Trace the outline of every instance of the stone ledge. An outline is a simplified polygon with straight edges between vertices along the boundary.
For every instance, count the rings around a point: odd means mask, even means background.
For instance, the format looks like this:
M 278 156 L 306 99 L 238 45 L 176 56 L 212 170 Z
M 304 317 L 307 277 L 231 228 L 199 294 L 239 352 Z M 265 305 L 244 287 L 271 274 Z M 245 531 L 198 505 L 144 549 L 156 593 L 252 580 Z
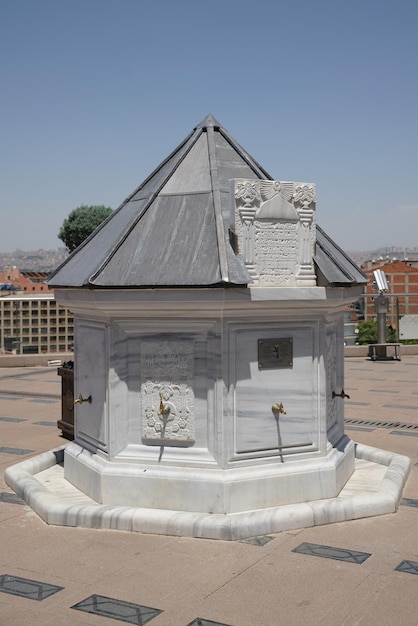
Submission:
M 339 496 L 335 498 L 228 515 L 192 513 L 187 512 L 112 506 L 98 504 L 65 480 L 62 465 L 65 445 L 7 468 L 5 475 L 6 482 L 47 524 L 121 530 L 146 533 L 227 540 L 237 540 L 254 536 L 391 513 L 396 513 L 412 463 L 408 457 L 363 445 L 356 444 L 356 469 Z
M 349 345 L 344 347 L 344 358 L 355 357 L 360 357 L 369 358 L 369 345 Z M 418 355 L 418 344 L 400 344 L 400 353 L 401 357 L 409 355 Z
M 19 355 L 9 354 L 0 354 L 0 368 L 25 367 L 43 367 L 47 366 L 56 367 L 65 361 L 71 360 L 74 358 L 74 354 L 69 352 L 63 353 L 32 354 L 23 354 Z

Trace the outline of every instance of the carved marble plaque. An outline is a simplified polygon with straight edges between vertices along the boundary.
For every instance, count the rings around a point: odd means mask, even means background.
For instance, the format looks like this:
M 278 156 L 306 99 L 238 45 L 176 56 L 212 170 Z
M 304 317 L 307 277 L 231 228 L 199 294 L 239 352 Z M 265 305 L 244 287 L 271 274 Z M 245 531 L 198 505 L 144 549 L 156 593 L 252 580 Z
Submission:
M 235 179 L 231 181 L 232 187 L 231 195 L 233 199 L 234 226 L 238 244 L 238 254 L 243 260 L 256 285 L 265 286 L 316 286 L 316 280 L 313 261 L 315 245 L 315 207 L 316 197 L 315 186 L 311 184 L 265 180 L 255 180 Z
M 293 222 L 275 222 L 256 220 L 254 221 L 255 239 L 255 261 L 260 285 L 294 285 L 296 276 L 298 269 L 298 257 L 297 224 Z
M 140 373 L 141 377 L 141 401 L 142 435 L 143 442 L 152 445 L 192 445 L 195 439 L 194 394 L 193 390 L 194 370 L 194 344 L 192 340 L 165 339 L 167 340 L 151 339 L 141 341 Z

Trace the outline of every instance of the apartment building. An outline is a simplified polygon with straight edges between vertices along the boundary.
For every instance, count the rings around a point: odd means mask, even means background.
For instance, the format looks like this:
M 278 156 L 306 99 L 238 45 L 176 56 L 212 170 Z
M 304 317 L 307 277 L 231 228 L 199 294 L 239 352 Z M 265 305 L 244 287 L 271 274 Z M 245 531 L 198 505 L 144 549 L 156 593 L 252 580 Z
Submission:
M 7 267 L 0 275 L 0 351 L 4 353 L 26 354 L 31 353 L 46 353 L 67 352 L 72 350 L 74 338 L 73 327 L 73 317 L 70 311 L 58 305 L 54 298 L 53 291 L 44 283 L 49 273 L 37 272 L 21 272 L 16 268 Z
M 25 354 L 30 353 L 43 353 L 66 352 L 72 350 L 74 338 L 73 327 L 73 316 L 68 310 L 58 305 L 54 298 L 53 293 L 35 296 L 9 296 L 0 298 L 0 350 L 7 353 Z
M 362 265 L 362 269 L 365 274 L 369 276 L 370 280 L 365 289 L 364 308 L 364 320 L 376 320 L 376 313 L 374 305 L 374 298 L 379 293 L 373 285 L 374 278 L 373 271 L 379 269 L 385 272 L 388 283 L 389 290 L 388 295 L 389 303 L 389 308 L 387 318 L 387 324 L 394 328 L 398 328 L 398 320 L 406 315 L 418 315 L 418 268 L 414 262 L 403 260 L 398 260 L 387 262 L 380 260 Z

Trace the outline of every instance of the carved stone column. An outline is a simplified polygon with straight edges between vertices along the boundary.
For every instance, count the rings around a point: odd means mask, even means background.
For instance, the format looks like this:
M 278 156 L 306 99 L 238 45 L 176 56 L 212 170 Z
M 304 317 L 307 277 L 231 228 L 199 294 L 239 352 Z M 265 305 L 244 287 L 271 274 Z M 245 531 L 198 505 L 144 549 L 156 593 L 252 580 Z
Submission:
M 257 272 L 255 262 L 255 239 L 254 218 L 259 204 L 260 196 L 258 181 L 242 181 L 237 183 L 235 190 L 235 199 L 244 201 L 244 206 L 240 208 L 239 212 L 242 225 L 242 256 L 245 264 L 252 278 L 257 279 Z
M 313 263 L 315 236 L 313 231 L 314 209 L 316 198 L 315 186 L 307 184 L 296 185 L 294 199 L 295 207 L 299 216 L 300 222 L 300 267 L 297 276 L 297 282 L 298 286 L 312 286 L 316 285 L 316 278 Z

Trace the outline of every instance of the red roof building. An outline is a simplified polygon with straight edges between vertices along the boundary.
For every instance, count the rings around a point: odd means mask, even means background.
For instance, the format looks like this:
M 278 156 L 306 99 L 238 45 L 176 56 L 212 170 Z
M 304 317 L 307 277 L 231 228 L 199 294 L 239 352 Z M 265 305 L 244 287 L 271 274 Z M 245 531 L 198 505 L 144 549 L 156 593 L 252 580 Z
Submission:
M 405 315 L 414 315 L 418 314 L 418 268 L 407 261 L 396 261 L 383 263 L 379 261 L 374 264 L 367 263 L 367 267 L 362 266 L 362 270 L 371 279 L 365 288 L 365 293 L 370 295 L 365 297 L 364 310 L 364 320 L 372 320 L 376 319 L 376 312 L 374 306 L 374 299 L 379 293 L 374 283 L 373 271 L 379 269 L 385 272 L 388 283 L 389 309 L 387 317 L 387 324 L 394 328 L 398 328 L 398 319 Z
M 34 271 L 22 272 L 16 267 L 6 267 L 3 272 L 0 272 L 0 283 L 2 287 L 0 291 L 1 296 L 5 296 L 10 295 L 11 291 L 20 295 L 29 295 L 46 294 L 51 293 L 51 290 L 45 282 L 49 275 L 49 272 L 36 272 Z

